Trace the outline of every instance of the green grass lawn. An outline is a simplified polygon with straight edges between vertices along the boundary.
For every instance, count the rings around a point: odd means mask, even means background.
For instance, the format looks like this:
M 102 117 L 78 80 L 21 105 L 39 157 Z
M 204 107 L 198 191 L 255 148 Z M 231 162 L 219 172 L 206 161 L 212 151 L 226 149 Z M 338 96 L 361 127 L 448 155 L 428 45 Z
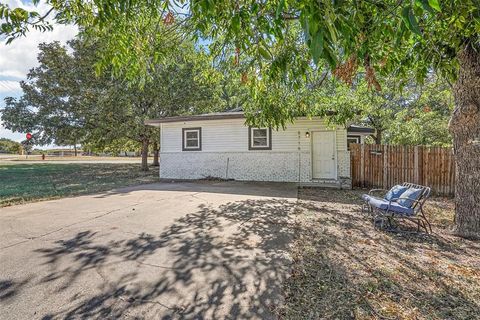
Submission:
M 154 182 L 158 180 L 158 168 L 153 168 L 147 173 L 140 171 L 140 164 L 114 164 L 110 163 L 100 164 L 81 164 L 69 163 L 67 164 L 28 164 L 0 165 L 0 207 L 36 200 L 45 199 L 50 199 L 104 191 L 123 186 Z

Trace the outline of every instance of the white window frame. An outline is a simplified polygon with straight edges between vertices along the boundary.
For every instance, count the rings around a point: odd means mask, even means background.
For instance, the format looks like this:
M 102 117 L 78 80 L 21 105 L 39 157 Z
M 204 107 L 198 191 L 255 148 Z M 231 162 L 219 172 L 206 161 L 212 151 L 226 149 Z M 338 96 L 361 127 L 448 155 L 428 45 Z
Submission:
M 271 140 L 272 133 L 271 128 L 259 127 L 249 127 L 249 150 L 271 150 L 272 148 L 272 138 Z M 254 131 L 256 130 L 266 130 L 266 145 L 258 146 L 254 146 L 253 141 L 254 143 Z
M 195 128 L 182 128 L 182 151 L 201 151 L 202 149 L 201 127 L 199 127 Z M 187 134 L 191 132 L 196 132 L 197 134 L 197 139 L 187 138 Z M 187 146 L 187 141 L 190 140 L 197 140 L 197 146 Z

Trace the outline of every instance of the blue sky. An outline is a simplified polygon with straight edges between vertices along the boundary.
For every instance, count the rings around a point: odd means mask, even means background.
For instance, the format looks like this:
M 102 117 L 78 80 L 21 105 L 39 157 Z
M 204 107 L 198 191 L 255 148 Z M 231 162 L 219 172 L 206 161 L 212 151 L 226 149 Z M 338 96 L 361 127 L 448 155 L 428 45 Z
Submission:
M 77 28 L 74 26 L 66 26 L 56 25 L 53 31 L 43 33 L 36 31 L 29 32 L 26 37 L 17 39 L 7 46 L 4 39 L 0 39 L 0 109 L 4 107 L 4 98 L 8 96 L 17 97 L 21 95 L 20 87 L 18 82 L 25 79 L 29 69 L 38 65 L 36 58 L 38 51 L 38 45 L 43 42 L 51 42 L 57 40 L 63 43 L 73 38 L 77 33 Z M 36 10 L 31 1 L 9 0 L 2 0 L 2 3 L 6 3 L 11 8 L 22 7 L 28 10 Z M 25 133 L 14 133 L 4 128 L 0 122 L 0 138 L 8 138 L 17 141 L 24 140 Z M 37 11 L 42 13 L 49 9 L 42 1 L 36 8 Z

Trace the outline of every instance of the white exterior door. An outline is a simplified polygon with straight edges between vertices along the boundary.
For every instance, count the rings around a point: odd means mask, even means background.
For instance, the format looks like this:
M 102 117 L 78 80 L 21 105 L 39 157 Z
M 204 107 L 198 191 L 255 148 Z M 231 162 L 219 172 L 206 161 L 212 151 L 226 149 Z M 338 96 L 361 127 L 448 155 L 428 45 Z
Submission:
M 336 158 L 335 135 L 335 131 L 324 131 L 320 132 L 312 132 L 312 160 L 313 164 L 312 169 L 312 175 L 314 179 L 336 179 Z

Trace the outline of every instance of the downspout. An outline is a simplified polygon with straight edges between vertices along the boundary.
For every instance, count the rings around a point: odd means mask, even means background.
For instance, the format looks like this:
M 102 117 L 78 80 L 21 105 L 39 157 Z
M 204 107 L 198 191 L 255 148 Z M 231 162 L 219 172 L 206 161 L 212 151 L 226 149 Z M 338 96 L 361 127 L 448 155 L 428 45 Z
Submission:
M 158 169 L 159 174 L 159 178 L 162 178 L 160 177 L 161 167 L 161 152 L 163 143 L 162 142 L 162 131 L 163 127 L 161 122 L 159 128 L 159 152 L 158 156 L 159 164 Z
M 298 165 L 298 183 L 300 186 L 301 180 L 301 140 L 300 142 L 301 137 L 301 133 L 302 132 L 298 131 Z
M 228 180 L 229 166 L 229 157 L 227 157 L 226 168 L 226 174 L 225 179 Z

